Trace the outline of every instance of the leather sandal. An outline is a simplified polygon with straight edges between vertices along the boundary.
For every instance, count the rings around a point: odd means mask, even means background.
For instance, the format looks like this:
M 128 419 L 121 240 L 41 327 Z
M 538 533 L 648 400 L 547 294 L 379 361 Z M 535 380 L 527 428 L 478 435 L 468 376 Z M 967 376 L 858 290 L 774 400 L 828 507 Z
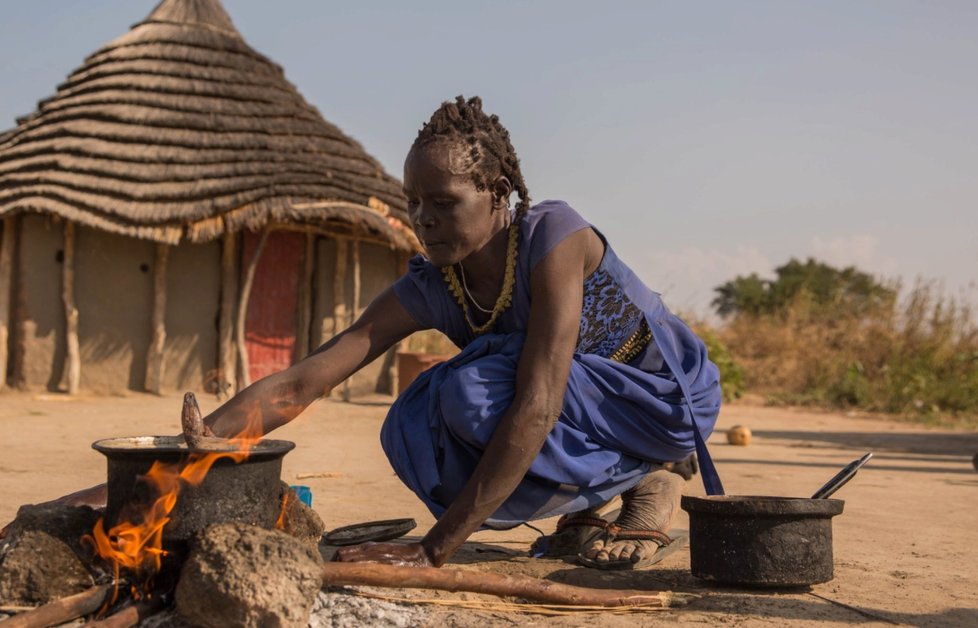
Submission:
M 624 559 L 600 561 L 586 557 L 582 552 L 578 554 L 578 560 L 583 566 L 605 570 L 632 570 L 641 569 L 656 564 L 685 546 L 689 540 L 686 532 L 682 530 L 673 530 L 671 536 L 659 530 L 624 530 L 615 524 L 609 524 L 604 530 L 600 530 L 587 541 L 588 546 L 598 540 L 603 540 L 606 547 L 616 541 L 652 541 L 658 546 L 657 550 L 649 555 L 643 555 L 641 559 L 635 560 L 631 557 Z
M 591 540 L 596 532 L 600 532 L 612 525 L 609 521 L 596 516 L 584 515 L 574 513 L 564 515 L 558 520 L 555 533 L 538 537 L 531 546 L 530 555 L 534 557 L 549 557 L 554 558 L 578 555 L 581 550 L 582 544 Z M 585 528 L 592 528 L 591 532 Z

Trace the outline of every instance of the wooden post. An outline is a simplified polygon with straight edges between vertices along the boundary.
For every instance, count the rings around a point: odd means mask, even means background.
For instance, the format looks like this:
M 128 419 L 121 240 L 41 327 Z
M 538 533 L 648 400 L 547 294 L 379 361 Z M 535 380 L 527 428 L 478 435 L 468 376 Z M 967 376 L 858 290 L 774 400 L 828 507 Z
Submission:
M 391 349 L 392 357 L 388 373 L 388 379 L 390 383 L 390 394 L 397 396 L 399 388 L 398 360 L 397 355 L 406 342 L 402 340 L 395 344 Z M 406 274 L 410 260 L 413 256 L 413 252 L 401 251 L 396 252 L 397 268 L 397 273 L 400 275 Z
M 346 238 L 336 237 L 336 255 L 333 286 L 333 297 L 334 303 L 332 337 L 334 337 L 344 329 L 347 317 L 347 307 L 345 285 L 346 274 L 348 263 L 349 242 Z
M 305 358 L 310 349 L 310 326 L 312 317 L 313 301 L 312 297 L 313 291 L 313 277 L 315 266 L 315 253 L 316 237 L 314 233 L 307 231 L 304 252 L 304 262 L 302 274 L 299 279 L 297 308 L 298 314 L 296 341 L 294 350 L 293 363 L 297 362 Z
M 152 337 L 146 360 L 146 370 L 144 386 L 147 392 L 160 394 L 162 390 L 165 364 L 164 355 L 166 336 L 166 327 L 165 322 L 167 295 L 167 269 L 170 246 L 162 243 L 157 243 L 153 271 L 153 286 Z
M 2 242 L 0 242 L 0 391 L 5 387 L 8 362 L 9 317 L 10 316 L 13 260 L 13 253 L 16 231 L 15 217 L 6 217 L 3 221 L 3 229 Z
M 332 332 L 334 336 L 341 332 L 345 327 L 347 316 L 347 308 L 345 286 L 346 273 L 348 264 L 348 258 L 349 242 L 343 238 L 337 238 L 336 260 L 333 286 L 334 306 L 333 328 Z
M 352 306 L 349 315 L 349 322 L 351 326 L 360 313 L 361 289 L 360 240 L 354 240 L 352 249 L 353 271 L 353 289 Z
M 75 223 L 66 220 L 64 228 L 64 238 L 62 280 L 62 296 L 66 320 L 66 357 L 64 377 L 68 394 L 75 395 L 79 391 L 80 375 L 80 348 L 78 334 L 78 326 L 79 312 L 75 306 L 74 295 Z
M 238 298 L 238 234 L 226 232 L 222 239 L 221 276 L 221 289 L 219 319 L 219 349 L 216 384 L 218 397 L 223 400 L 228 398 L 237 388 L 237 384 L 234 316 L 235 304 Z
M 352 325 L 359 313 L 361 290 L 360 251 L 360 244 L 359 240 L 354 240 L 352 249 L 353 271 L 353 291 L 352 304 L 349 310 L 347 327 Z M 349 402 L 351 396 L 350 389 L 350 376 L 344 382 L 342 393 L 342 398 L 344 402 Z
M 319 344 L 321 345 L 327 341 L 330 337 L 332 333 L 333 325 L 328 317 L 324 316 L 322 319 L 320 326 L 320 333 Z
M 263 232 L 249 262 L 239 296 L 236 323 L 236 343 L 240 372 L 238 380 L 241 388 L 251 385 L 250 367 L 245 340 L 245 325 L 248 301 L 256 270 L 261 254 L 267 242 L 270 231 L 266 228 Z

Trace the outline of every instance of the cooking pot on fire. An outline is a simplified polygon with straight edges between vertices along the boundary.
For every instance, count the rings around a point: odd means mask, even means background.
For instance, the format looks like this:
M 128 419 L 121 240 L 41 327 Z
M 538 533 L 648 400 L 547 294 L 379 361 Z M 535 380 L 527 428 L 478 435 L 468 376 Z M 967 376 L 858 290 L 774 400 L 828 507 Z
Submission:
M 98 440 L 92 447 L 106 456 L 108 497 L 105 517 L 108 529 L 120 522 L 143 518 L 142 512 L 170 489 L 176 489 L 175 502 L 163 531 L 163 542 L 188 540 L 197 532 L 215 523 L 240 522 L 269 529 L 274 528 L 281 512 L 281 469 L 283 456 L 296 446 L 293 442 L 278 440 L 261 440 L 248 447 L 222 440 L 220 446 L 205 450 L 190 450 L 182 436 L 145 436 Z M 163 487 L 153 479 L 167 469 L 171 474 L 170 478 L 161 480 Z M 172 472 L 179 474 L 179 480 L 172 479 Z

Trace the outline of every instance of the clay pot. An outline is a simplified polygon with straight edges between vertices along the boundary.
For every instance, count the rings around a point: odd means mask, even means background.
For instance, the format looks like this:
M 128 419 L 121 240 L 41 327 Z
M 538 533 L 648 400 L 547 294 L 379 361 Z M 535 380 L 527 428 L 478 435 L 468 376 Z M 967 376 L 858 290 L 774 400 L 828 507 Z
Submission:
M 689 513 L 691 571 L 695 577 L 711 581 L 744 586 L 767 587 L 806 586 L 831 580 L 833 576 L 832 530 L 831 519 L 843 511 L 844 502 L 836 499 L 813 499 L 759 496 L 716 496 L 704 497 L 682 496 L 682 508 Z

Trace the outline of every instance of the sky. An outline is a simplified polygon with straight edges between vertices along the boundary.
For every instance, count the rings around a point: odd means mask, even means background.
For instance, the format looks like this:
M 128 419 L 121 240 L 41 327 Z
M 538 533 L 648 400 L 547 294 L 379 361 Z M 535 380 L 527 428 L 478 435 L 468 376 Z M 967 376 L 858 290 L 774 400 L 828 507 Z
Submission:
M 757 273 L 766 277 L 791 258 L 813 257 L 837 266 L 852 265 L 883 278 L 937 283 L 949 296 L 978 301 L 978 1 L 653 1 L 497 0 L 493 2 L 364 0 L 343 3 L 318 0 L 224 0 L 224 6 L 249 45 L 279 63 L 307 100 L 400 178 L 404 156 L 421 125 L 442 100 L 477 94 L 510 131 L 533 200 L 565 199 L 606 236 L 617 253 L 675 310 L 707 316 L 715 287 L 739 275 Z M 0 127 L 12 128 L 16 116 L 30 113 L 89 54 L 150 14 L 156 0 L 0 0 Z

